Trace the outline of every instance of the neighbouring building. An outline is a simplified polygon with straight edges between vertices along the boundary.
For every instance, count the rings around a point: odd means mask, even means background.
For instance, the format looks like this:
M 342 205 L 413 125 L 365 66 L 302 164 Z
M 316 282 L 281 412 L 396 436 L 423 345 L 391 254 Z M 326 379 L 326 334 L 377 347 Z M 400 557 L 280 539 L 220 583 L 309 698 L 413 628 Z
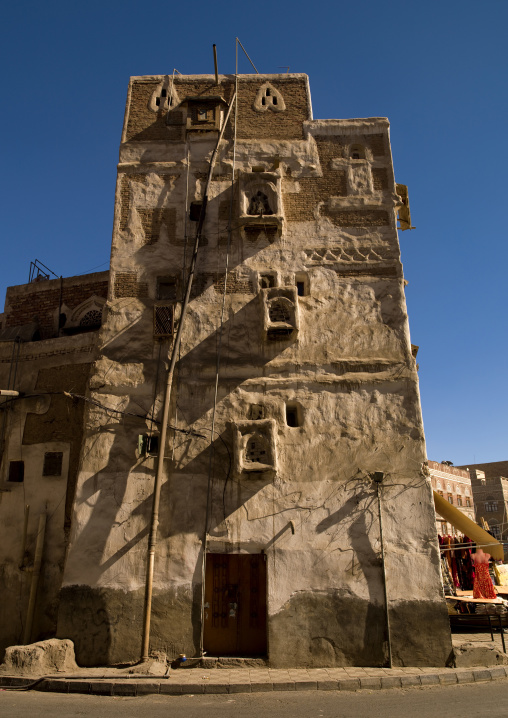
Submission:
M 6 646 L 18 643 L 24 639 L 38 535 L 43 531 L 43 562 L 33 619 L 34 629 L 26 639 L 53 637 L 56 631 L 59 597 L 69 536 L 83 432 L 84 400 L 75 397 L 86 395 L 92 363 L 97 357 L 97 331 L 101 326 L 102 311 L 107 297 L 108 271 L 84 276 L 36 282 L 8 289 L 0 334 L 0 389 L 18 389 L 21 399 L 0 398 L 0 596 L 0 657 Z M 40 526 L 40 517 L 45 516 L 45 527 Z
M 78 663 L 92 665 L 136 660 L 140 654 L 147 548 L 159 428 L 168 365 L 190 266 L 197 223 L 205 204 L 206 216 L 171 398 L 168 441 L 165 446 L 152 610 L 151 647 L 169 654 L 267 656 L 271 666 L 385 665 L 389 640 L 394 665 L 444 665 L 451 653 L 449 622 L 442 594 L 432 489 L 427 464 L 415 361 L 411 351 L 397 228 L 410 228 L 407 188 L 394 182 L 387 119 L 313 120 L 307 76 L 298 74 L 237 76 L 237 93 L 205 197 L 212 157 L 235 91 L 235 76 L 149 76 L 130 79 L 118 169 L 109 285 L 100 332 L 52 337 L 21 344 L 21 352 L 38 352 L 26 388 L 69 393 L 52 409 L 55 398 L 21 398 L 8 413 L 11 448 L 1 467 L 13 537 L 6 552 L 14 586 L 22 579 L 18 551 L 29 479 L 9 481 L 9 463 L 30 452 L 36 437 L 28 422 L 83 417 L 83 429 L 72 433 L 81 446 L 80 457 L 56 491 L 56 479 L 42 476 L 43 454 L 69 452 L 70 426 L 63 425 L 61 439 L 41 433 L 29 480 L 41 488 L 35 513 L 43 511 L 45 491 L 55 497 L 46 514 L 56 525 L 51 554 L 51 606 L 44 610 L 57 622 L 56 635 L 74 640 Z M 81 325 L 81 315 L 64 299 L 44 327 Z M 381 552 L 377 489 L 380 495 L 385 562 Z M 35 618 L 35 638 L 51 631 Z M 35 525 L 30 523 L 29 544 L 33 548 Z M 32 323 L 28 312 L 15 325 Z M 66 377 L 67 366 L 83 374 Z M 389 604 L 384 600 L 383 567 Z
M 478 522 L 484 521 L 488 524 L 490 532 L 499 540 L 508 540 L 508 520 L 507 516 L 508 500 L 508 461 L 469 465 L 464 467 L 470 474 L 476 510 L 476 517 Z
M 446 499 L 449 503 L 457 508 L 471 520 L 475 521 L 475 513 L 472 488 L 471 483 L 471 479 L 468 471 L 445 463 L 434 462 L 429 460 L 428 463 L 432 487 L 439 495 Z M 436 513 L 436 523 L 438 534 L 445 535 L 454 532 L 453 527 Z

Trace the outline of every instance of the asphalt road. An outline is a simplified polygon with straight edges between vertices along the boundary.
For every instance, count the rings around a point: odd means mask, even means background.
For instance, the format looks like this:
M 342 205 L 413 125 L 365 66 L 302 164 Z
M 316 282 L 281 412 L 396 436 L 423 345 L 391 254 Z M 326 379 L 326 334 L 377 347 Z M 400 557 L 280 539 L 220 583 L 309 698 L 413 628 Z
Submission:
M 264 718 L 275 714 L 276 718 L 415 718 L 435 718 L 440 715 L 449 718 L 506 718 L 508 714 L 508 679 L 487 683 L 376 691 L 342 692 L 326 691 L 258 693 L 254 694 L 174 696 L 108 697 L 68 694 L 0 691 L 0 718 L 50 718 L 74 718 L 78 716 L 96 716 L 100 718 L 169 718 Z

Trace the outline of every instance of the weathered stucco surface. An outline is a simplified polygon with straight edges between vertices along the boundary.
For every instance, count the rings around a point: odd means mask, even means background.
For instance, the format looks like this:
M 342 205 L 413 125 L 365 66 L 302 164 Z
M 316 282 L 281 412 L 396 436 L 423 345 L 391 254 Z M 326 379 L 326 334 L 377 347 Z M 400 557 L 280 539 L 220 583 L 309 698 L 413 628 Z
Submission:
M 306 76 L 300 75 L 240 76 L 235 173 L 232 187 L 233 131 L 226 132 L 212 179 L 201 250 L 175 378 L 170 420 L 173 427 L 166 447 L 156 562 L 151 646 L 174 656 L 199 650 L 203 539 L 208 483 L 211 475 L 211 509 L 207 552 L 223 554 L 264 554 L 267 568 L 268 655 L 271 666 L 383 665 L 388 655 L 377 497 L 371 473 L 384 472 L 381 490 L 385 557 L 393 658 L 396 665 L 444 665 L 451 651 L 448 621 L 442 595 L 430 481 L 424 470 L 425 448 L 416 370 L 411 350 L 396 225 L 397 197 L 392 169 L 387 119 L 312 120 Z M 176 323 L 196 226 L 188 217 L 190 204 L 201 200 L 217 131 L 190 131 L 192 96 L 232 98 L 233 79 L 221 76 L 218 89 L 209 76 L 174 78 L 177 98 L 170 111 L 161 91 L 170 84 L 163 76 L 131 79 L 118 172 L 109 294 L 89 396 L 103 407 L 88 405 L 70 545 L 60 603 L 58 635 L 74 640 L 78 663 L 89 664 L 133 660 L 139 656 L 147 542 L 155 459 L 138 451 L 138 434 L 150 432 L 151 422 L 105 411 L 104 407 L 160 419 L 165 375 L 172 338 L 154 339 L 154 306 L 174 305 Z M 250 431 L 269 447 L 270 470 L 249 472 L 244 452 Z M 214 436 L 210 439 L 226 254 L 229 245 L 229 263 Z M 290 303 L 279 312 L 273 337 L 268 303 L 278 292 L 263 286 L 277 287 Z M 260 100 L 272 86 L 284 100 L 284 110 L 266 111 Z M 249 194 L 265 196 L 270 213 L 248 216 Z M 160 296 L 163 279 L 175 289 L 172 296 Z M 261 275 L 272 274 L 268 286 Z

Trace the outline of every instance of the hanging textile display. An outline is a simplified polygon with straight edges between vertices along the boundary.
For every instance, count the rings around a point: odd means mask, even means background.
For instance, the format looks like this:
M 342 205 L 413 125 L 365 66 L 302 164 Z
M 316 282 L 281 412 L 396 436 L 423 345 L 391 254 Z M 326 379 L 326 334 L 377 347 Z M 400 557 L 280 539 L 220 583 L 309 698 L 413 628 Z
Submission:
M 455 589 L 468 590 L 472 590 L 474 585 L 475 569 L 472 559 L 472 549 L 474 545 L 467 536 L 448 536 L 438 536 L 441 552 L 443 581 L 446 588 L 450 583 Z
M 475 576 L 473 590 L 473 598 L 480 599 L 492 599 L 497 597 L 497 595 L 489 573 L 489 566 L 490 554 L 486 553 L 481 549 L 478 549 L 472 558 L 475 565 Z

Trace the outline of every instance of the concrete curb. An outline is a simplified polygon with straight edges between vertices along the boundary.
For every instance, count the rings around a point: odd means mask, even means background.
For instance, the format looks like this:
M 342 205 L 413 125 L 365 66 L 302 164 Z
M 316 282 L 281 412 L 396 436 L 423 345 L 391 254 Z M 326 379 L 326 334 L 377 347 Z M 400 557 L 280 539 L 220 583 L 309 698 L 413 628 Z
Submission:
M 173 672 L 168 678 L 150 676 L 131 678 L 120 677 L 116 678 L 78 677 L 74 679 L 70 676 L 56 677 L 45 677 L 38 679 L 4 676 L 0 677 L 0 688 L 15 690 L 32 690 L 65 693 L 76 693 L 113 696 L 139 696 L 151 694 L 172 695 L 249 693 L 279 691 L 339 691 L 382 690 L 400 688 L 485 682 L 508 678 L 508 666 L 480 667 L 468 669 L 436 669 L 436 672 L 426 672 L 416 673 L 399 669 L 386 670 L 382 675 L 367 675 L 358 677 L 340 678 L 336 680 L 324 677 L 321 669 L 314 669 L 322 675 L 316 676 L 316 680 L 303 679 L 285 680 L 263 680 L 255 676 L 235 676 L 229 680 L 225 680 L 226 676 L 220 677 L 225 671 L 220 670 L 212 676 L 206 678 L 199 676 L 195 682 L 179 681 Z M 309 673 L 312 678 L 312 668 Z

